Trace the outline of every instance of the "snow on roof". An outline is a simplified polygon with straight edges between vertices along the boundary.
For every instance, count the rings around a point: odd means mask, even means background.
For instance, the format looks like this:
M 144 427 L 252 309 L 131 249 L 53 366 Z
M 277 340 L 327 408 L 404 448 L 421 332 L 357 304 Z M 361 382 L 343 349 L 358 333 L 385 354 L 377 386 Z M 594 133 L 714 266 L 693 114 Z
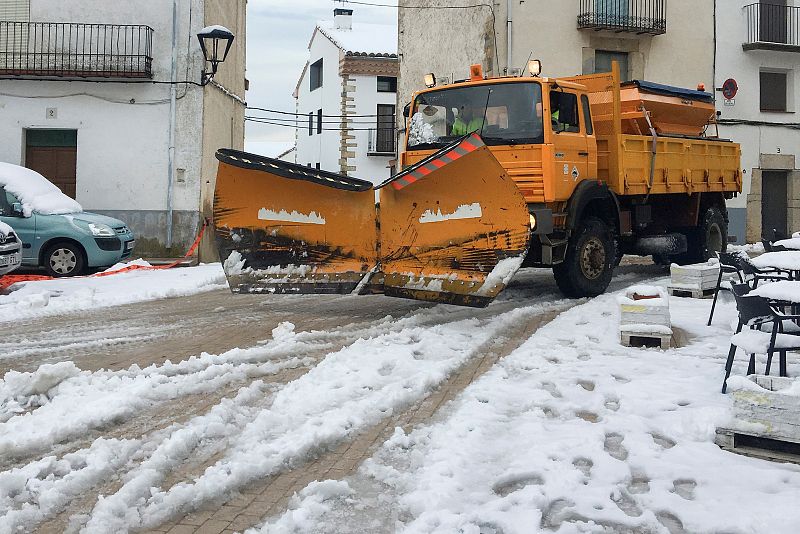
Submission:
M 0 221 L 0 236 L 4 237 L 9 235 L 13 230 L 10 226 L 2 221 Z
M 337 29 L 333 21 L 322 21 L 317 24 L 317 28 L 342 50 L 349 53 L 392 57 L 396 57 L 398 41 L 397 25 L 389 24 L 353 23 L 353 29 Z
M 27 217 L 32 212 L 43 214 L 57 214 L 78 213 L 84 211 L 78 202 L 62 193 L 60 189 L 40 174 L 30 169 L 9 163 L 0 162 L 0 186 L 17 197 L 23 205 L 23 211 Z

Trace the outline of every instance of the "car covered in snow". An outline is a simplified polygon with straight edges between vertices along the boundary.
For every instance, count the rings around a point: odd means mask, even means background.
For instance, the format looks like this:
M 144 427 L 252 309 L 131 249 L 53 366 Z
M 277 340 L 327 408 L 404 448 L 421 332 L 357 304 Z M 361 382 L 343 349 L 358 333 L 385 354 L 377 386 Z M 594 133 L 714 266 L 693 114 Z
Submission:
M 35 171 L 12 164 L 0 162 L 0 221 L 12 227 L 22 245 L 22 266 L 43 267 L 52 276 L 59 277 L 79 275 L 89 268 L 106 268 L 130 256 L 135 245 L 134 235 L 125 223 L 117 219 L 84 211 L 78 202 L 64 194 L 52 183 Z
M 21 243 L 12 228 L 7 224 L 0 221 L 0 276 L 7 274 L 17 268 L 21 263 Z

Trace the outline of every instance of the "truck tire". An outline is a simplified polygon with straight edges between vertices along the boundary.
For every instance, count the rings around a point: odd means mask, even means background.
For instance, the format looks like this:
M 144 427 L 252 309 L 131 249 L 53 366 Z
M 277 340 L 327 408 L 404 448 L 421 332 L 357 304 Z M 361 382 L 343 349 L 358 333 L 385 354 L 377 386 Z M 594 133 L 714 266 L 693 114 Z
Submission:
M 564 295 L 571 298 L 592 297 L 600 295 L 607 289 L 612 277 L 616 251 L 611 233 L 608 226 L 598 218 L 590 217 L 581 222 L 570 239 L 563 264 L 556 265 L 553 269 L 556 282 L 559 288 Z
M 59 242 L 49 247 L 43 257 L 44 263 L 44 267 L 48 274 L 53 277 L 67 277 L 79 275 L 83 273 L 85 264 L 83 250 L 78 246 L 69 242 Z
M 677 263 L 684 264 L 701 263 L 716 257 L 716 253 L 724 251 L 727 247 L 727 223 L 723 211 L 717 206 L 711 206 L 702 214 L 697 228 L 687 232 L 688 248 L 686 254 L 675 259 Z

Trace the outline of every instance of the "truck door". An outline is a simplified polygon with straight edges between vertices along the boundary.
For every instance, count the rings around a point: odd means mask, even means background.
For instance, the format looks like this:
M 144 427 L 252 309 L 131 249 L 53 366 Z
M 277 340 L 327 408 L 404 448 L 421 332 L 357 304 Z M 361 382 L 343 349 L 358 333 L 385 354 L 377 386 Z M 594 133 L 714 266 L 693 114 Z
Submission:
M 578 94 L 576 92 L 560 88 L 556 88 L 550 91 L 550 111 L 555 160 L 555 171 L 554 182 L 556 198 L 569 198 L 577 183 L 583 180 L 597 177 L 590 176 L 589 169 L 590 154 L 585 129 L 582 125 Z

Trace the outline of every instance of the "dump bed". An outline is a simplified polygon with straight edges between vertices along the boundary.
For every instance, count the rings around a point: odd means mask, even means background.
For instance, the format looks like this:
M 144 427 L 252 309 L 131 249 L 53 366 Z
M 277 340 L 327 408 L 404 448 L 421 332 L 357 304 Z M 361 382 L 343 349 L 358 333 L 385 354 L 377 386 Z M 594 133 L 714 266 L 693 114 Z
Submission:
M 715 111 L 712 96 L 706 93 L 639 81 L 621 84 L 614 72 L 573 77 L 567 80 L 584 85 L 588 92 L 598 148 L 598 178 L 604 181 L 619 195 L 719 192 L 741 192 L 740 146 L 727 140 L 701 136 L 713 119 Z M 656 150 L 654 159 L 653 148 L 654 141 Z

